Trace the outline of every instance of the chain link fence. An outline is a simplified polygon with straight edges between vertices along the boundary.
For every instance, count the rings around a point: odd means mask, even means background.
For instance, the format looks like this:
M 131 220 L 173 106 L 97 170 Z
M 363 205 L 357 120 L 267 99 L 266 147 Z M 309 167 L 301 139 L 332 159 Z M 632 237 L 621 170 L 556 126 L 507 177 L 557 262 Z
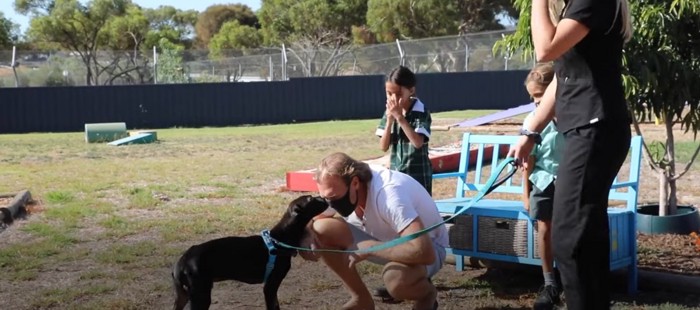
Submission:
M 511 31 L 495 31 L 463 35 L 399 41 L 391 43 L 362 46 L 343 46 L 335 48 L 316 48 L 308 44 L 294 43 L 288 46 L 243 50 L 228 50 L 211 53 L 206 50 L 187 50 L 181 51 L 163 50 L 146 53 L 142 51 L 109 51 L 99 52 L 94 56 L 72 52 L 0 51 L 0 87 L 67 86 L 90 85 L 114 85 L 270 81 L 286 80 L 290 78 L 307 77 L 385 74 L 400 63 L 419 73 L 513 70 L 529 69 L 533 63 L 523 61 L 521 55 L 498 55 L 493 53 L 493 44 Z M 14 67 L 12 61 L 14 55 Z

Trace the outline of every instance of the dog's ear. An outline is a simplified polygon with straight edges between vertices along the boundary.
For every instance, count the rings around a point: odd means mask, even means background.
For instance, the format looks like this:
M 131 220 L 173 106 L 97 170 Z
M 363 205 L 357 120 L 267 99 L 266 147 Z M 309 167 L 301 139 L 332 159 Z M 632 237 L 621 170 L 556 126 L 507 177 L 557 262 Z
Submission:
M 289 210 L 289 214 L 292 216 L 297 216 L 302 210 L 304 205 L 308 204 L 312 199 L 312 196 L 308 195 L 304 195 L 306 196 L 301 196 L 295 199 L 290 203 Z

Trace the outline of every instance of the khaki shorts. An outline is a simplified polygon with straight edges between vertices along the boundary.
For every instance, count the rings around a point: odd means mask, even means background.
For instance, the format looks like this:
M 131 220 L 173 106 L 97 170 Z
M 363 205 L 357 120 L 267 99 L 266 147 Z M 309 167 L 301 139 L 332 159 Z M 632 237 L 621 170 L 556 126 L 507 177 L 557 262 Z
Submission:
M 426 265 L 427 276 L 430 278 L 436 274 L 442 267 L 444 263 L 446 255 L 446 251 L 445 248 L 433 242 L 433 246 L 435 251 L 435 256 L 436 258 L 432 265 Z M 378 240 L 354 225 L 350 223 L 347 223 L 352 233 L 353 239 L 353 245 L 347 250 L 358 250 L 357 244 L 360 242 L 370 240 Z M 384 265 L 390 261 L 384 259 L 372 256 L 366 259 L 373 263 L 381 265 Z

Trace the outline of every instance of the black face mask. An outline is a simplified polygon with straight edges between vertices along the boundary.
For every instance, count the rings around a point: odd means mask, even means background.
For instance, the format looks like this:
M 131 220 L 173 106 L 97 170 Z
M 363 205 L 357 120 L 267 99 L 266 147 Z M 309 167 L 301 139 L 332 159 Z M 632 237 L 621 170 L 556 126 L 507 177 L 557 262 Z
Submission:
M 349 186 L 346 193 L 343 197 L 330 201 L 329 200 L 329 205 L 339 213 L 342 217 L 348 217 L 356 209 L 357 201 L 355 203 L 351 203 L 349 193 L 350 195 L 350 190 Z M 357 190 L 355 195 L 357 196 Z

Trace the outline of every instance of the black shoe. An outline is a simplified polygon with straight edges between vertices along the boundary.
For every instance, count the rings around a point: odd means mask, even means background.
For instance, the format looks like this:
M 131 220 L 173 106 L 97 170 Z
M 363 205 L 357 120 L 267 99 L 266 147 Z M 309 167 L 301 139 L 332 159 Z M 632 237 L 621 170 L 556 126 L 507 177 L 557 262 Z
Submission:
M 382 286 L 373 290 L 373 296 L 380 298 L 383 303 L 391 303 L 400 302 L 391 296 L 386 288 Z
M 383 303 L 398 303 L 402 300 L 398 300 L 389 294 L 388 290 L 383 286 L 381 287 L 375 288 L 373 291 L 373 296 L 380 298 Z M 432 279 L 428 277 L 428 281 L 432 284 Z M 435 306 L 437 307 L 437 300 Z
M 438 302 L 436 299 L 435 302 L 434 302 L 432 310 L 438 310 L 439 306 Z
M 543 286 L 541 290 L 540 290 L 533 306 L 533 310 L 549 310 L 553 309 L 555 305 L 559 304 L 561 302 L 560 293 L 560 288 L 550 285 L 546 285 L 548 286 Z

